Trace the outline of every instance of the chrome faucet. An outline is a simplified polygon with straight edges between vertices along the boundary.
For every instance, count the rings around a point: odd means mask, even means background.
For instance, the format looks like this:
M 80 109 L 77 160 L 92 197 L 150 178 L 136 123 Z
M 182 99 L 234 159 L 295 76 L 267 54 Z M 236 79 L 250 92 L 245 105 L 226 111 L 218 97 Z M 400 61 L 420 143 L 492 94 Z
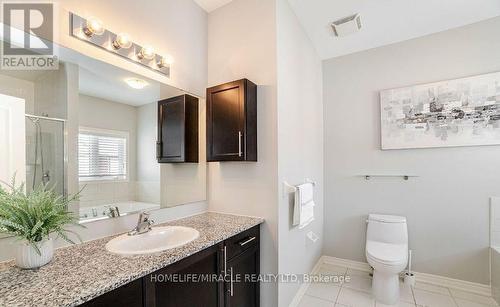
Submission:
M 147 232 L 151 230 L 151 226 L 154 222 L 155 221 L 149 219 L 150 214 L 146 212 L 140 212 L 139 217 L 137 225 L 133 230 L 128 233 L 128 235 L 132 236 L 133 235 L 142 234 Z
M 120 212 L 118 206 L 111 206 L 110 208 L 109 206 L 109 211 L 108 216 L 112 217 L 113 218 L 120 217 Z

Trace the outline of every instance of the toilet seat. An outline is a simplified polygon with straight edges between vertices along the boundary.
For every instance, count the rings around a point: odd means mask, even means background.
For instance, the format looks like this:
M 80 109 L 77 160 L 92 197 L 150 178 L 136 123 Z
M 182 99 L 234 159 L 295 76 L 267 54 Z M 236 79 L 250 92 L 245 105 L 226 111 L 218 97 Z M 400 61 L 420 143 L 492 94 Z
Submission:
M 408 248 L 407 244 L 395 244 L 373 241 L 368 240 L 366 244 L 366 254 L 368 259 L 385 265 L 396 266 L 407 263 L 407 256 Z

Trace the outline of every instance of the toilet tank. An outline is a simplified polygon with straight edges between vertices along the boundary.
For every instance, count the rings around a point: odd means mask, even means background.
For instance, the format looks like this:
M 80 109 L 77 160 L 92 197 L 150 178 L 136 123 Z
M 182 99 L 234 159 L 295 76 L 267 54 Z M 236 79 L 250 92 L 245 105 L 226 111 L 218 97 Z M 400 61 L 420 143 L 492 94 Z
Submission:
M 367 229 L 367 240 L 396 244 L 403 244 L 408 243 L 408 236 L 406 219 L 405 217 L 397 216 L 386 215 L 370 214 L 367 221 L 368 222 Z

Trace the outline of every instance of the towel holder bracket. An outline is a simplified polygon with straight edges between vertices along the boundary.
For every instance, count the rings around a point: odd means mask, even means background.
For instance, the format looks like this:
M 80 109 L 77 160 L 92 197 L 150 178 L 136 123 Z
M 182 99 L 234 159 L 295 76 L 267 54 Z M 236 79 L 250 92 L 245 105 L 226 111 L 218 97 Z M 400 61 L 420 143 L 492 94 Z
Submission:
M 289 184 L 287 181 L 284 181 L 283 184 L 283 198 L 287 198 L 286 197 L 289 193 L 293 193 L 297 190 L 297 186 Z M 314 186 L 316 186 L 316 182 L 308 178 L 305 178 L 304 182 L 306 183 L 310 183 Z

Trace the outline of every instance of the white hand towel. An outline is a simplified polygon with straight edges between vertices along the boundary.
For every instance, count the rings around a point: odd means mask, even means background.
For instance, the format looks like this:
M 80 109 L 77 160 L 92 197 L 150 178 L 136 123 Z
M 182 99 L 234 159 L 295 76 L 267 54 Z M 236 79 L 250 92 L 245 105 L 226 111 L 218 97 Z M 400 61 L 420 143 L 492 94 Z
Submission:
M 305 227 L 311 223 L 314 219 L 314 207 L 315 205 L 313 201 L 312 201 L 304 205 L 302 205 L 300 221 L 299 225 L 299 229 L 301 229 Z
M 299 228 L 303 228 L 314 220 L 314 205 L 313 196 L 314 188 L 312 183 L 306 183 L 300 185 L 296 187 L 295 195 L 293 221 L 293 226 L 299 225 Z

